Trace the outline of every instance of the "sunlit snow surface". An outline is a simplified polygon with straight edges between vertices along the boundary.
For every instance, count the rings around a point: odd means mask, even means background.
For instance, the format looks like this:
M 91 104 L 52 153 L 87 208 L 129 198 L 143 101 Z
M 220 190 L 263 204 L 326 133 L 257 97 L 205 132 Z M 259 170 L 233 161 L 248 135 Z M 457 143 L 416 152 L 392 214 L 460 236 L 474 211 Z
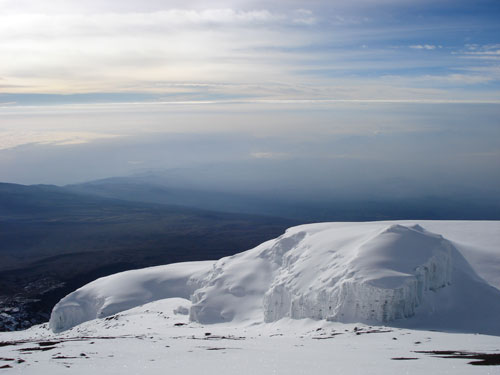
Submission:
M 50 374 L 152 374 L 215 374 L 219 375 L 282 374 L 337 374 L 341 375 L 360 374 L 454 374 L 499 374 L 500 366 L 470 366 L 471 359 L 446 359 L 420 352 L 427 351 L 464 351 L 487 353 L 500 353 L 500 337 L 474 334 L 458 334 L 331 322 L 307 319 L 295 320 L 286 318 L 276 322 L 251 325 L 232 323 L 205 325 L 189 321 L 187 315 L 173 313 L 182 306 L 189 307 L 190 301 L 176 298 L 157 301 L 102 319 L 87 322 L 59 334 L 51 333 L 46 324 L 21 332 L 0 333 L 0 341 L 10 341 L 11 345 L 0 346 L 0 357 L 13 360 L 0 362 L 11 367 L 5 373 L 29 375 Z M 28 341 L 13 345 L 15 340 Z
M 218 261 L 177 264 L 121 273 L 94 281 L 64 298 L 54 309 L 51 320 L 52 332 L 47 324 L 26 331 L 0 334 L 0 361 L 12 373 L 34 374 L 47 373 L 136 373 L 161 374 L 171 372 L 233 374 L 277 373 L 290 374 L 362 374 L 441 373 L 445 374 L 500 373 L 500 366 L 479 366 L 467 364 L 473 359 L 439 358 L 424 351 L 461 351 L 491 354 L 500 352 L 500 222 L 411 222 L 333 223 L 312 224 L 291 228 L 284 235 L 245 252 Z

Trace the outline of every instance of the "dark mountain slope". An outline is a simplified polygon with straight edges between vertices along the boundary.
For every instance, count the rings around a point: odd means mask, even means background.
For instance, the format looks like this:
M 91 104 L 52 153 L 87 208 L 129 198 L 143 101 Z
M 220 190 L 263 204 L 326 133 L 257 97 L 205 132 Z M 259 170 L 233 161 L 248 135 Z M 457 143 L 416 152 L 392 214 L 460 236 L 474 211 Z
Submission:
M 491 196 L 475 192 L 456 194 L 405 194 L 380 196 L 358 193 L 354 193 L 350 196 L 336 195 L 332 192 L 327 195 L 317 193 L 312 190 L 307 194 L 294 190 L 292 186 L 273 189 L 269 187 L 260 192 L 240 191 L 227 186 L 223 192 L 221 187 L 217 188 L 187 182 L 182 186 L 182 178 L 178 181 L 172 176 L 166 172 L 157 174 L 152 173 L 143 175 L 110 178 L 64 187 L 69 191 L 100 197 L 115 198 L 129 201 L 168 204 L 176 204 L 200 209 L 283 217 L 301 222 L 338 221 L 362 221 L 412 219 L 443 220 L 500 220 L 500 201 Z

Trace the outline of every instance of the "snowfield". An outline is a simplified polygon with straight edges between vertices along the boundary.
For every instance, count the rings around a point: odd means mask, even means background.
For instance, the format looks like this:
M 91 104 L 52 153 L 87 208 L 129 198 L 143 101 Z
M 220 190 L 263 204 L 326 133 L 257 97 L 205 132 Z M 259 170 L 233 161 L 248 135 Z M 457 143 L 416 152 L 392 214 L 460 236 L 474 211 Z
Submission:
M 433 372 L 447 374 L 500 373 L 500 336 L 500 222 L 434 221 L 393 221 L 389 222 L 309 224 L 291 228 L 283 235 L 242 253 L 214 261 L 175 264 L 119 273 L 92 282 L 65 297 L 55 306 L 49 323 L 25 331 L 0 334 L 0 364 L 14 373 L 87 373 L 92 370 L 107 374 L 136 373 L 158 374 L 176 370 L 188 373 L 247 374 L 263 373 L 304 374 L 389 374 Z

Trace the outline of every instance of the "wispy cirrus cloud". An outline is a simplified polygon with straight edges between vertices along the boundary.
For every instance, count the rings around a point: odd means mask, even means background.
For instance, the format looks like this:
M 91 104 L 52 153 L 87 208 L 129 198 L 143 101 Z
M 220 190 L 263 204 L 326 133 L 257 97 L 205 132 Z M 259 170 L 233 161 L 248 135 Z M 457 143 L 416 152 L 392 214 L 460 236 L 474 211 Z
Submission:
M 429 50 L 434 50 L 437 48 L 442 48 L 442 46 L 438 46 L 430 44 L 419 44 L 417 45 L 411 45 L 408 47 L 412 49 Z
M 205 101 L 248 98 L 275 99 L 372 99 L 439 100 L 441 96 L 458 100 L 496 100 L 500 89 L 496 75 L 485 70 L 480 73 L 468 73 L 482 61 L 490 67 L 496 64 L 498 45 L 490 18 L 484 18 L 486 37 L 464 47 L 463 40 L 471 37 L 461 29 L 472 6 L 460 1 L 456 8 L 464 12 L 457 18 L 441 14 L 431 2 L 358 0 L 348 4 L 341 1 L 302 1 L 219 0 L 209 3 L 194 0 L 184 1 L 150 1 L 145 4 L 135 0 L 113 1 L 53 1 L 44 8 L 39 2 L 27 0 L 2 0 L 0 4 L 5 11 L 0 13 L 0 57 L 0 68 L 4 92 L 24 94 L 33 93 L 73 94 L 78 93 L 145 93 L 158 95 L 158 100 Z M 478 92 L 481 82 L 497 86 Z
M 482 45 L 473 44 L 471 45 L 466 45 L 465 51 L 461 51 L 457 54 L 461 54 L 464 58 L 480 60 L 484 60 L 499 61 L 500 59 L 500 44 L 496 44 Z
M 258 159 L 276 159 L 280 160 L 281 159 L 285 159 L 290 157 L 289 153 L 278 152 L 264 151 L 266 152 L 261 151 L 259 152 L 253 152 L 249 155 L 253 158 Z
M 312 37 L 301 29 L 310 27 L 316 22 L 312 11 L 301 9 L 278 13 L 267 10 L 237 10 L 224 8 L 199 10 L 185 9 L 171 9 L 146 13 L 111 13 L 90 15 L 76 14 L 5 14 L 0 17 L 0 53 L 11 58 L 0 60 L 0 69 L 5 72 L 6 82 L 12 86 L 25 86 L 14 92 L 108 92 L 142 90 L 161 91 L 159 83 L 169 81 L 171 87 L 177 83 L 177 91 L 197 82 L 214 87 L 221 84 L 240 84 L 246 82 L 264 82 L 272 77 L 285 81 L 289 79 L 284 69 L 277 69 L 281 57 L 267 53 L 251 53 L 256 47 L 271 46 L 294 47 L 310 43 Z M 284 37 L 285 30 L 289 37 Z
M 245 27 L 255 25 L 277 25 L 305 24 L 310 25 L 315 23 L 315 18 L 312 10 L 300 9 L 284 13 L 272 12 L 266 9 L 260 9 L 244 11 L 228 8 L 199 10 L 187 9 L 168 9 L 154 12 L 108 13 L 86 15 L 84 14 L 54 14 L 38 13 L 4 14 L 0 16 L 0 33 L 5 36 L 20 39 L 29 36 L 39 39 L 47 37 L 61 37 L 65 36 L 80 37 L 104 36 L 124 32 L 129 35 L 138 32 L 149 32 L 153 34 L 185 28 L 217 26 Z
M 88 143 L 100 139 L 109 139 L 118 137 L 118 135 L 92 132 L 70 131 L 15 131 L 4 131 L 0 133 L 0 151 L 10 149 L 21 146 L 31 144 L 41 144 L 58 146 L 81 144 Z

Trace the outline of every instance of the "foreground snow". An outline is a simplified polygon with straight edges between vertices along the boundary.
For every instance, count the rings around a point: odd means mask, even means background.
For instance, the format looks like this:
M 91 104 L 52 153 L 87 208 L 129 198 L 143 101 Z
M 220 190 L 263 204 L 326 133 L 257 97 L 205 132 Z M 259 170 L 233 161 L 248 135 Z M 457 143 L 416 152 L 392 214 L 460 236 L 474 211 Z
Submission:
M 341 322 L 361 322 L 369 324 L 491 334 L 500 335 L 500 295 L 498 273 L 500 264 L 498 250 L 500 222 L 374 222 L 370 223 L 326 223 L 305 225 L 291 228 L 282 236 L 242 253 L 213 262 L 184 263 L 121 273 L 97 280 L 67 296 L 55 306 L 49 325 L 57 333 L 89 320 L 105 317 L 151 301 L 176 297 L 190 299 L 189 316 L 191 321 L 207 324 L 226 322 L 252 324 L 277 321 L 284 318 L 325 320 Z
M 472 358 L 459 359 L 440 354 L 424 353 L 436 351 L 467 351 L 489 356 L 499 361 L 500 337 L 471 334 L 458 334 L 339 323 L 306 319 L 296 320 L 286 318 L 276 322 L 252 325 L 229 323 L 206 325 L 190 322 L 187 315 L 181 314 L 192 304 L 189 300 L 174 298 L 153 302 L 106 318 L 87 322 L 62 333 L 54 334 L 46 324 L 18 332 L 0 333 L 0 367 L 9 366 L 4 373 L 29 375 L 48 374 L 146 374 L 150 375 L 170 373 L 191 374 L 288 374 L 374 374 L 454 374 L 497 374 L 500 367 L 468 364 L 482 361 Z

